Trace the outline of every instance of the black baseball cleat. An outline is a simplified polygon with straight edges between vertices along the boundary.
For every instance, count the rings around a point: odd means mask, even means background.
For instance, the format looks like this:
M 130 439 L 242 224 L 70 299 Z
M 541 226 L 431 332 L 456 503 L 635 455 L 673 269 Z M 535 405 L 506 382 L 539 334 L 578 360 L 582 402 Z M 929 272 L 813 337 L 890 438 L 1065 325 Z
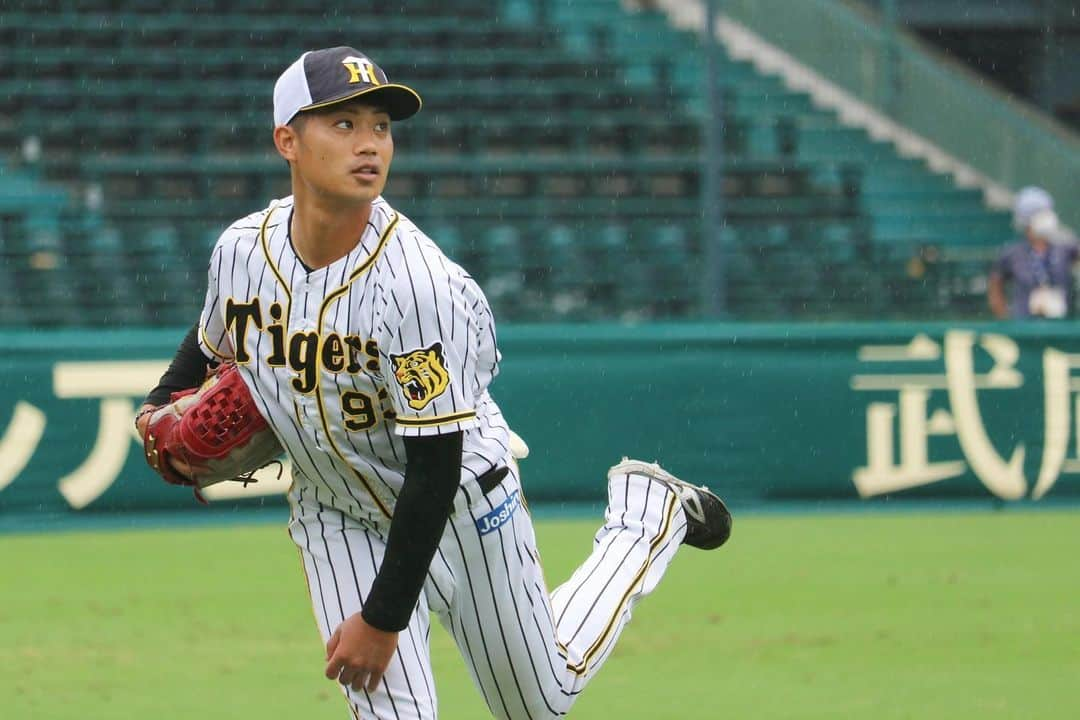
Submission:
M 622 461 L 609 470 L 608 477 L 618 474 L 640 474 L 651 478 L 663 484 L 673 491 L 678 498 L 686 515 L 688 524 L 683 543 L 698 548 L 708 550 L 718 548 L 727 541 L 731 533 L 732 517 L 723 501 L 706 487 L 693 485 L 675 477 L 655 463 L 649 463 L 624 457 Z

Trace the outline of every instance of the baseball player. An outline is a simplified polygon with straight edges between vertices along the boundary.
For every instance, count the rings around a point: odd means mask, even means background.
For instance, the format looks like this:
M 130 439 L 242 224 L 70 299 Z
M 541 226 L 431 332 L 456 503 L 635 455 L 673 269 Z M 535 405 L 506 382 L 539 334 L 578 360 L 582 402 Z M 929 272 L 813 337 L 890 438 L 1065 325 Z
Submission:
M 234 223 L 222 234 L 211 255 L 205 309 L 143 409 L 161 406 L 171 391 L 199 384 L 211 362 L 232 362 L 293 463 L 289 532 L 300 552 L 315 616 L 326 647 L 326 677 L 340 683 L 355 718 L 429 719 L 437 714 L 428 643 L 430 617 L 433 612 L 452 635 L 491 713 L 499 718 L 518 720 L 561 717 L 608 658 L 637 601 L 655 588 L 681 543 L 711 550 L 729 536 L 731 517 L 717 495 L 674 477 L 656 465 L 625 458 L 608 472 L 609 504 L 591 554 L 567 582 L 548 594 L 506 422 L 488 388 L 500 368 L 494 320 L 484 295 L 473 279 L 414 224 L 382 198 L 393 155 L 392 125 L 420 110 L 422 99 L 352 47 L 307 51 L 281 74 L 274 89 L 274 144 L 291 169 L 292 194 Z

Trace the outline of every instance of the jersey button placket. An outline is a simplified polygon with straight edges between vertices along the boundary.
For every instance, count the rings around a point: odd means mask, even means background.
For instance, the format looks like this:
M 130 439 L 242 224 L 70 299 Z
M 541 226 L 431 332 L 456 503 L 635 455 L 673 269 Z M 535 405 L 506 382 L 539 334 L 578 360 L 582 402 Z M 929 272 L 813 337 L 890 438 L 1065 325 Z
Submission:
M 302 332 L 314 332 L 318 334 L 319 328 L 315 326 L 315 319 L 304 313 L 306 308 L 310 311 L 312 306 L 318 308 L 322 299 L 318 297 L 311 297 L 313 292 L 313 285 L 309 276 L 299 282 L 296 288 L 301 301 L 296 304 L 296 309 L 294 313 L 296 329 Z M 303 413 L 303 417 L 316 447 L 325 451 L 325 441 L 321 432 L 322 422 L 319 410 L 319 399 L 313 391 L 305 395 L 300 395 L 299 400 Z M 319 348 L 317 344 L 310 352 L 315 356 L 306 358 L 306 362 L 319 364 Z M 316 372 L 321 371 L 316 367 Z
M 290 336 L 294 333 L 308 333 L 316 330 L 315 323 L 305 313 L 305 309 L 311 301 L 310 295 L 312 286 L 309 279 L 305 277 L 299 280 L 293 288 L 293 301 L 289 321 Z M 313 391 L 305 394 L 297 393 L 295 399 L 301 424 L 319 448 L 323 449 L 318 429 L 320 422 L 316 405 L 317 401 Z M 304 372 L 299 368 L 293 368 L 294 377 Z M 307 358 L 306 362 L 312 362 L 311 358 Z

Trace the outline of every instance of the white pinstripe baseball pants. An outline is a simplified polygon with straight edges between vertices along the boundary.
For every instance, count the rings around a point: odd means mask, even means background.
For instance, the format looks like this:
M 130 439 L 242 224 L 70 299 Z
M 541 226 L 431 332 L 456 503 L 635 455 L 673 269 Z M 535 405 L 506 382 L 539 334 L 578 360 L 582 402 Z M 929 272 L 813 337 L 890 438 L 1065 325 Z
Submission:
M 462 492 L 431 566 L 426 585 L 407 629 L 400 634 L 398 650 L 377 693 L 369 693 L 343 688 L 354 716 L 363 719 L 426 720 L 436 718 L 437 708 L 429 654 L 430 612 L 434 612 L 455 640 L 493 716 L 505 720 L 535 720 L 565 716 L 581 690 L 609 656 L 637 601 L 655 588 L 683 539 L 686 522 L 679 502 L 671 490 L 643 475 L 622 475 L 611 478 L 605 524 L 596 535 L 593 550 L 583 565 L 549 597 L 538 557 L 531 518 L 521 502 L 516 468 L 501 484 L 469 508 Z M 324 642 L 343 619 L 360 610 L 381 561 L 385 546 L 385 529 L 362 523 L 320 503 L 313 489 L 300 486 L 291 494 L 293 514 L 288 530 L 300 551 L 317 622 Z

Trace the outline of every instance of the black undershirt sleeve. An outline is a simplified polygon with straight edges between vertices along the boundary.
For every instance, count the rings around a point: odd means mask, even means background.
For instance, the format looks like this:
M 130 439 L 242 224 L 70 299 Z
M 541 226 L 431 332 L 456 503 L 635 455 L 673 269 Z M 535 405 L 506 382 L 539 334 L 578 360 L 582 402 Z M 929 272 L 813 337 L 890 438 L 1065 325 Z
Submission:
M 397 632 L 405 628 L 415 607 L 433 557 L 446 525 L 460 481 L 462 457 L 462 432 L 455 432 L 437 436 L 404 438 L 407 461 L 404 484 L 398 497 L 390 527 L 384 559 L 362 610 L 362 616 L 369 625 L 386 632 Z
M 169 403 L 171 393 L 199 386 L 206 378 L 207 369 L 210 363 L 198 346 L 197 333 L 199 328 L 196 323 L 183 339 L 168 369 L 162 376 L 157 386 L 148 395 L 144 403 L 159 406 Z

